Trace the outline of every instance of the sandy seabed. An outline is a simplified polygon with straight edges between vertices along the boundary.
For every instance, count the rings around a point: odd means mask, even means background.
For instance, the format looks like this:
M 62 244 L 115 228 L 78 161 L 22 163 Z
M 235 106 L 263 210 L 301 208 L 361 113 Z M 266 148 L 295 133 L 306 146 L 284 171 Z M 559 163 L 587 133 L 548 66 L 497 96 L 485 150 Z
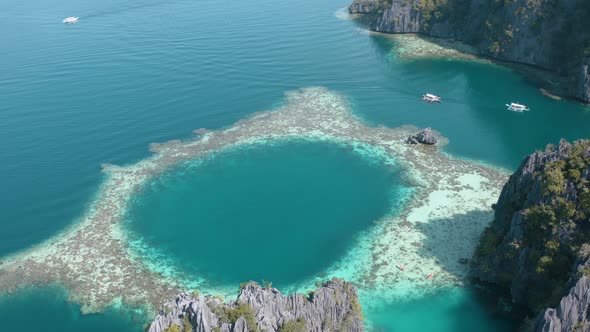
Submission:
M 471 257 L 480 234 L 493 217 L 491 208 L 508 176 L 505 171 L 469 161 L 451 158 L 436 147 L 409 145 L 403 141 L 418 129 L 411 127 L 393 128 L 369 126 L 354 116 L 345 97 L 321 87 L 310 87 L 286 93 L 284 105 L 274 110 L 255 114 L 225 129 L 216 131 L 196 130 L 194 139 L 186 141 L 172 141 L 151 146 L 152 156 L 129 166 L 102 165 L 106 178 L 85 215 L 69 229 L 39 245 L 4 259 L 0 269 L 0 291 L 12 292 L 22 286 L 53 284 L 62 285 L 70 291 L 70 300 L 82 304 L 83 312 L 96 312 L 117 303 L 148 308 L 149 313 L 182 290 L 193 289 L 208 293 L 235 294 L 238 285 L 210 289 L 204 279 L 186 278 L 165 260 L 143 259 L 139 244 L 130 242 L 123 225 L 130 198 L 146 183 L 171 168 L 223 149 L 282 139 L 299 138 L 347 144 L 361 152 L 376 153 L 392 157 L 390 162 L 407 169 L 404 181 L 412 187 L 400 212 L 375 221 L 374 225 L 360 235 L 347 254 L 320 275 L 292 286 L 288 291 L 312 289 L 315 282 L 334 276 L 342 277 L 357 285 L 364 306 L 380 300 L 393 301 L 424 296 L 445 288 L 462 286 L 468 270 L 468 265 L 459 263 L 459 259 Z

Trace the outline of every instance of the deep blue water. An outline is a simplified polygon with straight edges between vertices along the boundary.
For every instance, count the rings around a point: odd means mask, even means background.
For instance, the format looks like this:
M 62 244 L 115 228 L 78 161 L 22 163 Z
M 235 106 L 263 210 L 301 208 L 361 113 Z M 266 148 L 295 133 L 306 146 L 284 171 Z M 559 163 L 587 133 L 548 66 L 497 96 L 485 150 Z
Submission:
M 355 112 L 370 123 L 392 126 L 407 124 L 434 127 L 452 140 L 445 150 L 460 157 L 470 158 L 513 169 L 524 155 L 562 137 L 570 139 L 590 136 L 590 111 L 574 103 L 554 101 L 542 96 L 521 77 L 504 68 L 485 64 L 442 60 L 397 61 L 388 55 L 394 44 L 388 39 L 359 33 L 355 22 L 336 19 L 334 12 L 347 4 L 347 0 L 314 1 L 310 0 L 283 1 L 143 0 L 119 1 L 65 0 L 4 0 L 0 5 L 0 150 L 0 255 L 8 254 L 43 241 L 73 223 L 91 200 L 102 178 L 99 168 L 102 163 L 128 164 L 148 156 L 148 143 L 189 137 L 191 130 L 199 127 L 220 128 L 256 111 L 268 109 L 281 100 L 283 92 L 300 87 L 321 85 L 345 94 L 353 103 Z M 533 109 L 524 115 L 505 112 L 503 104 L 513 100 L 525 103 Z M 418 100 L 426 90 L 444 96 L 445 104 L 425 105 Z M 60 21 L 71 14 L 82 18 L 78 24 L 67 26 Z

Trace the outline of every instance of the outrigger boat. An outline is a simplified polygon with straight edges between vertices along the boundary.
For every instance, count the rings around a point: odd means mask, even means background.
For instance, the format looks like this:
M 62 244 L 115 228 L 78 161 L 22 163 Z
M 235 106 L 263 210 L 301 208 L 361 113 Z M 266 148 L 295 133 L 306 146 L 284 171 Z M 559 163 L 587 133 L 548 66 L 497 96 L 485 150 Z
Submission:
M 431 94 L 428 93 L 422 96 L 422 100 L 429 103 L 440 102 L 441 102 L 441 97 Z
M 78 17 L 69 17 L 65 18 L 62 22 L 68 24 L 72 24 L 76 23 L 79 19 Z
M 516 103 L 512 103 L 510 104 L 506 104 L 508 110 L 516 112 L 530 111 L 528 110 L 531 110 L 524 105 Z

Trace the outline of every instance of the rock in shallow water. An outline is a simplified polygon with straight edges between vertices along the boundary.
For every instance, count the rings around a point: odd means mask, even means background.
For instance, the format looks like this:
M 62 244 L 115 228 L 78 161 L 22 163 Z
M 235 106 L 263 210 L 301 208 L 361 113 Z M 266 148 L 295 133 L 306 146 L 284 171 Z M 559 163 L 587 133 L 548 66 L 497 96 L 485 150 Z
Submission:
M 437 144 L 437 139 L 433 132 L 432 133 L 431 128 L 426 128 L 414 135 L 409 136 L 406 141 L 407 143 L 412 144 L 418 144 L 433 145 Z
M 199 332 L 212 331 L 237 331 L 244 332 L 265 330 L 269 332 L 277 331 L 286 324 L 293 325 L 304 322 L 306 331 L 324 331 L 328 330 L 357 332 L 364 331 L 361 311 L 355 287 L 351 284 L 340 279 L 334 278 L 312 293 L 310 297 L 301 294 L 283 295 L 275 288 L 265 288 L 253 282 L 246 284 L 241 290 L 237 300 L 225 304 L 215 297 L 194 294 L 180 293 L 174 301 L 167 302 L 161 311 L 149 328 L 149 332 L 163 332 L 175 325 L 181 330 L 188 329 Z

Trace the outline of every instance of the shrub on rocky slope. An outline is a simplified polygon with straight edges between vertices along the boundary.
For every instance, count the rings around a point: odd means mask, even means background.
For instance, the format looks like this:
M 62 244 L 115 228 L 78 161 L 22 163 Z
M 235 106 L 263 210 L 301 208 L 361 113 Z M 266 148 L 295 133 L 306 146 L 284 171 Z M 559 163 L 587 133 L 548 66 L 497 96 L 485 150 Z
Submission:
M 493 221 L 483 234 L 472 261 L 472 274 L 477 279 L 496 284 L 510 291 L 513 301 L 522 304 L 535 311 L 548 307 L 553 307 L 559 304 L 561 299 L 584 274 L 590 274 L 589 260 L 590 254 L 590 141 L 582 140 L 569 144 L 563 139 L 558 146 L 548 146 L 545 151 L 538 151 L 524 159 L 517 171 L 512 175 L 503 189 L 498 202 L 494 206 L 495 216 Z

